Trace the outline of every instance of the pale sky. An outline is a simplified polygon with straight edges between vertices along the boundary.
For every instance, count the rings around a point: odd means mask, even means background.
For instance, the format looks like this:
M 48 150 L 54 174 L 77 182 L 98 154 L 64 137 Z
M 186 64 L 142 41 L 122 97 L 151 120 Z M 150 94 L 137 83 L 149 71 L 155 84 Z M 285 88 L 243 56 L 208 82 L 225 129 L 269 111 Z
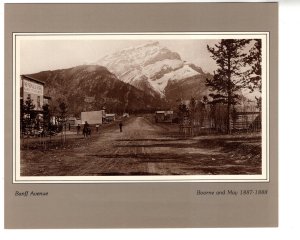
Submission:
M 147 40 L 21 40 L 20 47 L 20 74 L 29 74 L 42 71 L 69 68 L 84 64 L 89 64 L 95 62 L 104 56 L 127 47 L 132 47 L 152 41 L 157 39 L 151 39 Z M 207 43 L 211 46 L 218 42 L 215 40 L 160 40 L 159 41 L 161 45 L 166 47 L 175 52 L 179 53 L 182 59 L 182 60 L 193 63 L 202 68 L 203 71 L 212 73 L 216 68 L 215 62 L 210 58 L 210 54 L 207 50 Z

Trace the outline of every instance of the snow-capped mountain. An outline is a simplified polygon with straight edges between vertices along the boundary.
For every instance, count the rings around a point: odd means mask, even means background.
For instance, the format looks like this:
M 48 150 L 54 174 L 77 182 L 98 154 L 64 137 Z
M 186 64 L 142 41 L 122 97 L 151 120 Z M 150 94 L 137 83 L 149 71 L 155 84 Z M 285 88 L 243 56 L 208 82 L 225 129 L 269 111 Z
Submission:
M 158 41 L 150 42 L 149 43 L 124 49 L 116 52 L 110 55 L 105 56 L 95 63 L 99 65 L 104 66 L 117 76 L 122 81 L 130 84 L 142 90 L 150 93 L 150 95 L 164 97 L 166 94 L 165 90 L 168 84 L 173 84 L 177 81 L 193 77 L 204 74 L 201 68 L 194 66 L 196 65 L 188 64 L 183 61 L 178 53 L 172 51 L 165 47 L 161 46 Z

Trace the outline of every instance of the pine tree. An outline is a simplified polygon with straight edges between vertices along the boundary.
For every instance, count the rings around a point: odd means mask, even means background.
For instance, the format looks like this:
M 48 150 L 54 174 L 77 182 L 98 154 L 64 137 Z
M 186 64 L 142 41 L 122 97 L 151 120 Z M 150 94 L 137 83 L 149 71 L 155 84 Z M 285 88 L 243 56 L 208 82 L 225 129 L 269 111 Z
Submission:
M 66 139 L 66 124 L 68 108 L 65 102 L 61 102 L 60 104 L 59 102 L 59 117 L 61 125 L 62 132 L 61 136 L 63 136 L 63 132 L 65 132 L 64 137 L 65 138 L 61 139 L 63 144 L 65 143 Z
M 194 97 L 193 96 L 190 100 L 189 106 L 190 116 L 191 120 L 194 121 L 196 109 L 196 101 Z
M 33 109 L 35 109 L 35 104 L 34 106 L 33 101 L 30 96 L 31 95 L 28 95 L 26 100 L 22 108 L 22 112 L 23 112 L 26 119 L 24 122 L 25 124 L 25 128 L 28 127 L 32 127 L 33 122 L 35 119 L 37 115 L 37 112 Z
M 60 114 L 59 116 L 61 121 L 64 122 L 66 119 L 67 114 L 68 110 L 67 105 L 63 102 L 62 101 L 59 105 L 59 114 Z
M 25 102 L 24 107 L 24 112 L 28 114 L 32 113 L 32 112 L 35 108 L 35 104 L 34 106 L 33 101 L 30 96 L 29 94 Z
M 184 118 L 185 117 L 189 116 L 189 110 L 187 106 L 185 106 L 187 105 L 181 102 L 178 107 L 179 121 L 182 125 Z
M 190 117 L 190 121 L 192 129 L 191 129 L 192 131 L 192 135 L 194 132 L 194 128 L 196 113 L 196 101 L 194 97 L 193 96 L 190 100 L 189 107 Z
M 233 106 L 238 102 L 239 96 L 239 92 L 243 86 L 243 73 L 244 60 L 247 54 L 243 51 L 246 45 L 248 45 L 251 40 L 241 39 L 223 39 L 213 47 L 207 46 L 208 51 L 212 54 L 212 58 L 217 62 L 218 68 L 214 73 L 213 79 L 207 79 L 206 84 L 214 92 L 209 95 L 213 98 L 212 99 L 211 103 L 222 103 L 227 105 L 227 133 L 230 133 L 230 124 L 231 106 Z
M 244 82 L 245 87 L 247 87 L 250 91 L 251 92 L 255 92 L 253 91 L 258 90 L 261 94 L 262 88 L 262 46 L 261 39 L 256 39 L 255 38 L 253 47 L 250 49 L 249 54 L 244 58 L 246 67 L 250 67 L 250 69 L 245 73 Z M 257 105 L 257 107 L 260 111 L 261 113 L 261 103 L 262 99 L 261 96 L 259 97 L 255 97 Z
M 43 115 L 44 129 L 50 131 L 51 129 L 51 121 L 50 108 L 48 104 L 44 104 L 46 105 L 43 105 Z
M 249 50 L 249 53 L 244 59 L 246 67 L 250 67 L 250 69 L 245 72 L 244 81 L 244 86 L 248 88 L 252 92 L 256 89 L 260 91 L 261 93 L 262 87 L 262 65 L 261 67 L 262 61 L 262 46 L 261 39 L 256 39 L 255 38 L 253 47 Z

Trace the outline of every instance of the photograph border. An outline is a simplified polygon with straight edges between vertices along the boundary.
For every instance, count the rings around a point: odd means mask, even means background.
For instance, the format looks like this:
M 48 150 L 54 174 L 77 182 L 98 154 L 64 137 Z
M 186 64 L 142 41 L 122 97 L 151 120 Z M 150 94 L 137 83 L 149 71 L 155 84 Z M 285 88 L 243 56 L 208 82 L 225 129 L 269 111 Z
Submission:
M 269 139 L 270 135 L 269 126 L 269 114 L 270 109 L 269 104 L 269 88 L 270 80 L 269 78 L 270 72 L 269 62 L 270 32 L 225 32 L 227 31 L 217 32 L 214 31 L 210 32 L 145 32 L 107 33 L 57 33 L 41 32 L 37 33 L 21 32 L 13 32 L 13 88 L 14 92 L 13 97 L 13 168 L 13 183 L 131 183 L 154 182 L 269 182 L 270 163 L 269 154 L 270 156 Z M 178 175 L 174 176 L 170 175 L 152 176 L 81 176 L 40 176 L 28 177 L 20 176 L 20 145 L 18 141 L 19 137 L 19 128 L 17 127 L 19 122 L 17 113 L 19 109 L 18 105 L 17 96 L 19 96 L 19 84 L 17 78 L 20 66 L 18 54 L 20 50 L 17 44 L 18 40 L 17 37 L 51 37 L 56 36 L 61 37 L 65 36 L 69 37 L 80 36 L 134 36 L 168 36 L 172 35 L 181 36 L 185 35 L 194 36 L 200 35 L 211 36 L 215 35 L 220 36 L 244 36 L 242 35 L 265 36 L 260 39 L 265 40 L 265 48 L 262 57 L 265 58 L 265 66 L 263 66 L 263 72 L 265 72 L 265 78 L 262 79 L 263 85 L 263 89 L 262 93 L 263 101 L 262 115 L 266 125 L 262 129 L 262 147 L 263 151 L 262 158 L 262 174 L 248 175 Z

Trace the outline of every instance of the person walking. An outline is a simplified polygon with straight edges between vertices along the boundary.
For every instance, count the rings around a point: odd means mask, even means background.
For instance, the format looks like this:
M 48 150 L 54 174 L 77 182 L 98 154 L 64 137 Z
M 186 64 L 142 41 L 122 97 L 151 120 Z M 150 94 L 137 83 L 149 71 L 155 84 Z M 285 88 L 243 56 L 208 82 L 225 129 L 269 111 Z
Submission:
M 122 129 L 123 125 L 121 121 L 119 124 L 120 132 L 122 132 Z
M 85 139 L 86 137 L 87 139 L 88 135 L 90 135 L 90 131 L 88 122 L 86 120 L 83 128 L 83 133 Z

